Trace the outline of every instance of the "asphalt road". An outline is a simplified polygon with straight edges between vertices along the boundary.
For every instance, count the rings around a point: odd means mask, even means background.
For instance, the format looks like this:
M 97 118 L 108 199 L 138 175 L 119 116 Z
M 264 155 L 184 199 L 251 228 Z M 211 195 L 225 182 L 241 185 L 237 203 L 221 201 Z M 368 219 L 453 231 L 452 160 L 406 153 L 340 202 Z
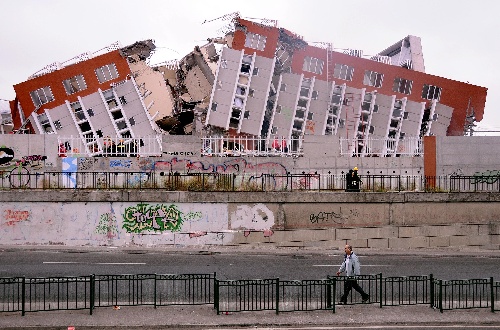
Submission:
M 98 251 L 88 251 L 84 249 L 66 250 L 46 250 L 0 249 L 0 277 L 23 276 L 29 277 L 74 276 L 95 274 L 102 275 L 129 274 L 165 274 L 216 273 L 218 279 L 250 279 L 279 278 L 284 280 L 323 279 L 335 273 L 344 257 L 339 251 L 311 252 L 303 251 L 296 253 L 281 253 L 277 251 L 254 252 L 229 250 L 221 252 L 192 251 L 126 250 L 104 248 Z M 434 277 L 445 280 L 454 279 L 493 278 L 500 281 L 500 254 L 473 253 L 465 255 L 430 253 L 432 254 L 378 254 L 358 252 L 362 266 L 362 274 L 375 274 L 380 273 L 384 276 L 434 275 Z

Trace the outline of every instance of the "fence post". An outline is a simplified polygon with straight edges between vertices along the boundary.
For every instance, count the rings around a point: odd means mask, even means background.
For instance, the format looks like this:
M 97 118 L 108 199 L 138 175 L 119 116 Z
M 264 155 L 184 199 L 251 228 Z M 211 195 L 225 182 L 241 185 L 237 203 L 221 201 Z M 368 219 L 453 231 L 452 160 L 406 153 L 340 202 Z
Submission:
M 155 272 L 154 276 L 155 274 L 154 287 L 154 307 L 156 310 L 157 306 L 157 275 Z
M 334 277 L 333 282 L 333 297 L 332 301 L 333 309 L 333 313 L 337 312 L 336 311 L 336 291 L 337 279 L 338 278 Z
M 443 303 L 442 298 L 443 300 L 442 292 L 443 294 L 442 289 L 443 291 L 442 284 L 442 280 L 439 280 L 439 308 L 441 313 L 443 313 Z
M 280 284 L 279 278 L 276 278 L 276 304 L 275 308 L 276 310 L 276 314 L 279 314 L 279 282 Z
M 214 282 L 214 307 L 216 310 L 218 315 L 220 314 L 219 307 L 219 282 L 215 277 Z
M 327 278 L 326 295 L 326 297 L 327 309 L 332 307 L 332 296 L 331 291 L 332 287 L 331 280 L 330 278 Z
M 491 312 L 495 313 L 495 306 L 494 308 L 495 299 L 494 288 L 494 284 L 493 277 L 490 277 L 490 282 L 491 304 Z
M 377 276 L 378 278 L 379 276 L 379 292 L 380 304 L 380 308 L 384 307 L 383 306 L 383 298 L 382 283 L 383 285 L 382 273 L 377 274 Z
M 429 276 L 430 294 L 430 307 L 433 308 L 434 306 L 434 283 L 433 274 L 430 274 Z
M 93 273 L 90 277 L 90 315 L 92 315 L 95 304 L 95 276 Z
M 25 300 L 26 292 L 25 278 L 23 275 L 22 280 L 22 312 L 22 316 L 25 316 L 25 306 L 26 298 Z

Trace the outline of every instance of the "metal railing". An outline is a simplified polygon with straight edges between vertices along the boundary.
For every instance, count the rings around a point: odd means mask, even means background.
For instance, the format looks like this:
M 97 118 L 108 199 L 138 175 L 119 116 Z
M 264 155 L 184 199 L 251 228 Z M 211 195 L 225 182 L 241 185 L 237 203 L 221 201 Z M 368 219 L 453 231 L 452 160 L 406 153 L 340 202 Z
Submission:
M 341 156 L 356 157 L 413 157 L 418 156 L 422 157 L 424 151 L 422 138 L 418 137 L 405 137 L 404 139 L 384 138 L 373 138 L 369 137 L 365 138 L 353 137 L 355 138 L 340 138 L 340 152 Z
M 303 137 L 294 137 L 287 139 L 281 136 L 256 137 L 252 136 L 212 136 L 208 137 L 202 137 L 202 141 L 201 156 L 227 157 L 232 156 L 263 156 L 267 157 L 271 156 L 282 157 L 298 157 L 303 155 L 302 148 Z
M 58 157 L 139 157 L 162 156 L 162 142 L 160 134 L 154 136 L 145 136 L 137 138 L 127 137 L 100 137 L 58 136 L 57 149 Z
M 0 175 L 0 189 L 92 189 L 96 190 L 125 189 L 160 189 L 172 191 L 320 191 L 337 191 L 346 189 L 346 181 L 345 174 L 336 175 L 332 174 L 305 173 L 297 174 L 255 174 L 215 173 L 141 172 L 71 172 L 65 171 L 57 172 L 49 171 L 33 173 L 21 165 Z M 500 179 L 487 176 L 412 176 L 390 175 L 360 175 L 361 191 L 370 192 L 409 191 L 432 192 L 500 192 Z
M 492 279 L 448 280 L 436 279 L 432 276 L 384 277 L 380 274 L 347 277 L 329 276 L 325 279 L 315 280 L 282 280 L 278 278 L 245 280 L 218 280 L 214 274 L 157 275 L 153 274 L 125 275 L 96 275 L 72 277 L 26 278 L 22 277 L 0 278 L 0 312 L 28 312 L 62 310 L 78 310 L 89 309 L 90 313 L 98 307 L 151 305 L 155 307 L 174 305 L 212 305 L 218 314 L 247 311 L 263 311 L 288 312 L 322 310 L 336 311 L 336 305 L 341 299 L 346 281 L 355 279 L 371 298 L 363 303 L 361 295 L 352 290 L 346 304 L 358 304 L 365 303 L 377 305 L 381 308 L 391 306 L 426 305 L 441 311 L 478 308 L 489 309 L 493 312 L 497 311 L 500 303 L 500 282 L 496 282 Z
M 495 297 L 499 296 L 494 294 L 498 292 L 498 282 L 494 283 L 493 278 L 487 279 L 447 280 L 449 281 L 439 280 L 434 280 L 434 293 L 438 296 L 434 298 L 433 306 L 442 312 L 445 310 L 483 308 L 489 308 L 493 313 L 495 310 Z

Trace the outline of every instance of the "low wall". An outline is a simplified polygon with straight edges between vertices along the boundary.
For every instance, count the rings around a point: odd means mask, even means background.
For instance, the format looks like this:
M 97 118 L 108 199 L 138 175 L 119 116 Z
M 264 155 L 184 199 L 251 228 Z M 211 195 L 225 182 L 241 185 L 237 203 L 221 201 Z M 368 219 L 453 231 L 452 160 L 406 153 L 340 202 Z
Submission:
M 167 245 L 187 246 L 232 245 L 317 247 L 324 248 L 341 247 L 346 244 L 369 248 L 392 248 L 457 247 L 470 246 L 494 249 L 500 248 L 500 193 L 334 193 L 326 192 L 262 193 L 234 192 L 230 193 L 147 191 L 98 191 L 67 190 L 63 191 L 0 191 L 0 243 L 6 245 L 27 245 L 38 244 L 76 246 L 99 246 L 103 245 L 124 246 L 139 245 L 144 247 Z

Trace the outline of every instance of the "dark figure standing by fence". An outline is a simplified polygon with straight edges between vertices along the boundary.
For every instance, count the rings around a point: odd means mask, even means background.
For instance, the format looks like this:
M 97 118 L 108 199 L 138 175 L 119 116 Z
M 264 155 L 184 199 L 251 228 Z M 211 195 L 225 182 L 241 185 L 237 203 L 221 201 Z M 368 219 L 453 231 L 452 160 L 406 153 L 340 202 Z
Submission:
M 362 297 L 362 302 L 368 301 L 370 297 L 369 294 L 365 293 L 358 283 L 355 277 L 356 276 L 360 275 L 360 263 L 358 258 L 356 254 L 352 252 L 352 246 L 346 244 L 345 249 L 345 253 L 344 260 L 341 266 L 336 274 L 338 276 L 345 271 L 348 277 L 344 283 L 344 292 L 339 303 L 340 304 L 347 304 L 347 298 L 351 290 L 354 289 L 360 293 Z
M 360 190 L 360 185 L 361 181 L 358 175 L 358 169 L 359 168 L 355 167 L 353 169 L 349 171 L 346 175 L 346 191 L 349 192 L 359 192 Z

